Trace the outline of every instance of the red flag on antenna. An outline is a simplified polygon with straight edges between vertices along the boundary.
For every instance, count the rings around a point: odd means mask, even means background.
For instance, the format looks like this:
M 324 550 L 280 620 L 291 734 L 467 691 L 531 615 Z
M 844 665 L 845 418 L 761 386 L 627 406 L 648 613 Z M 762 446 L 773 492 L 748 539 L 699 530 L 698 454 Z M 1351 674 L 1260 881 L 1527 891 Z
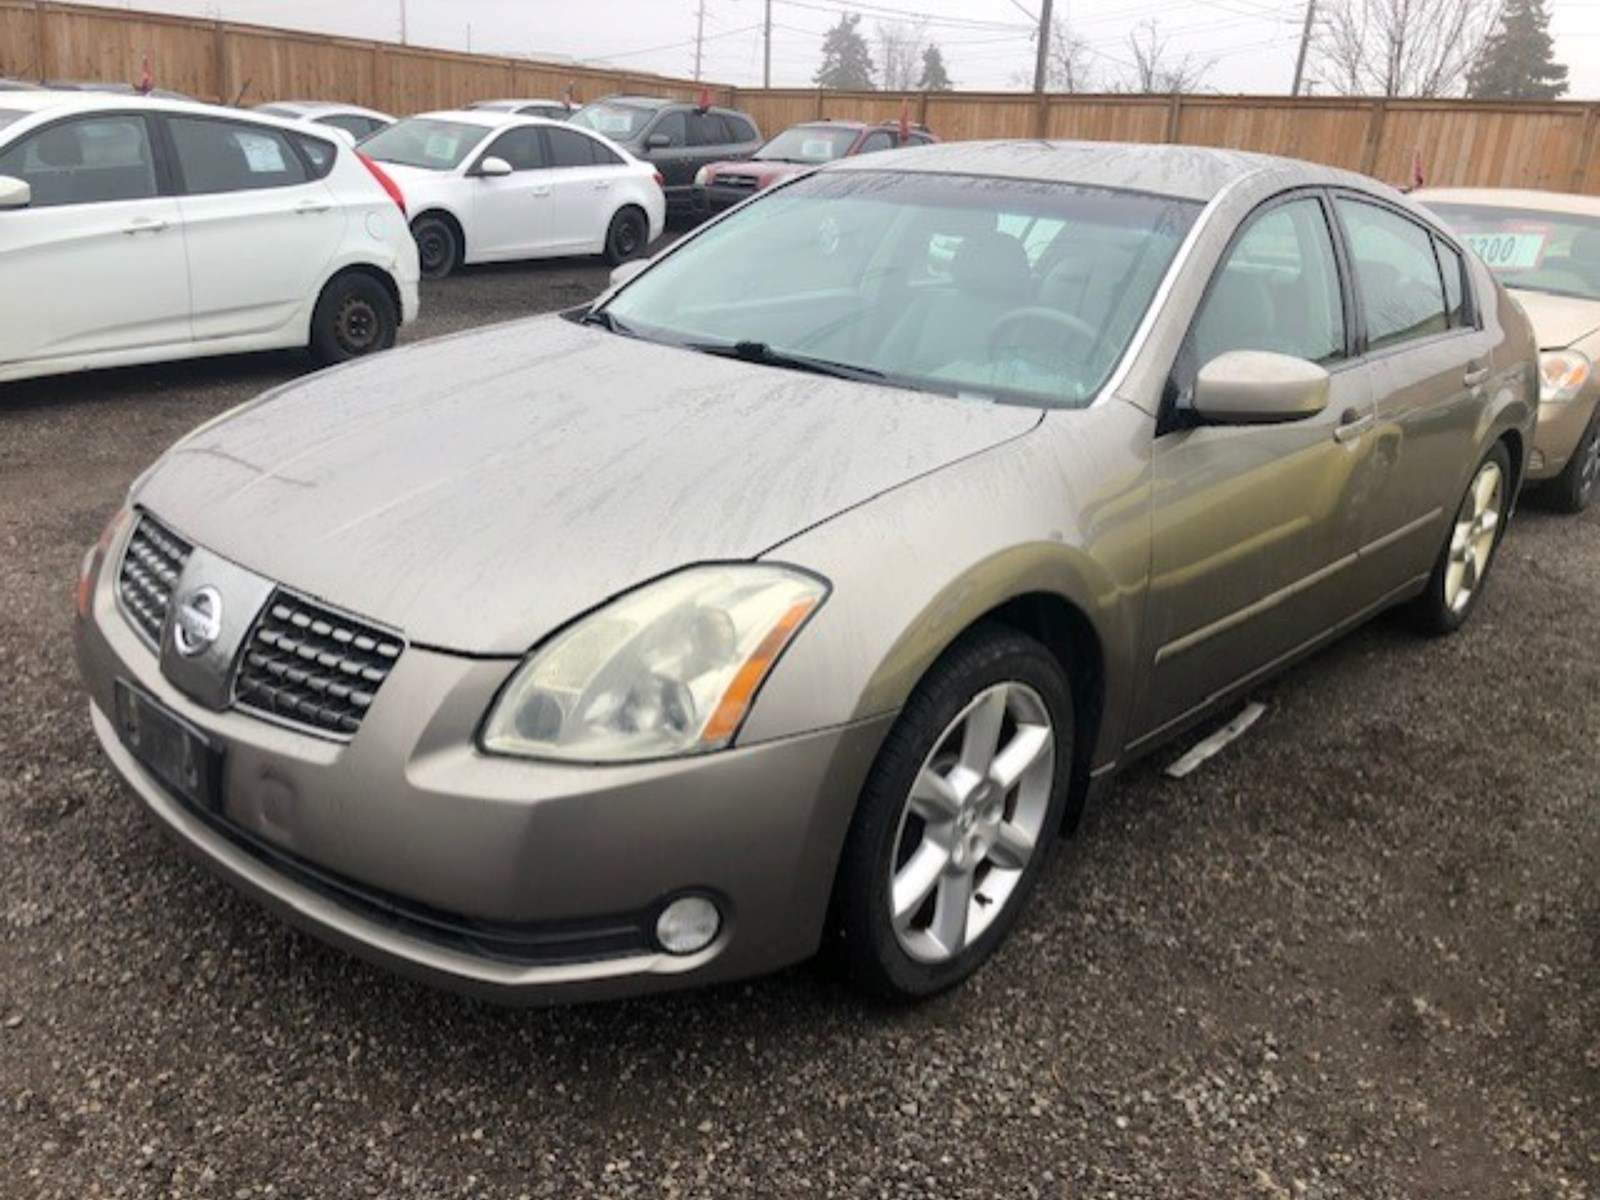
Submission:
M 153 75 L 150 57 L 147 53 L 142 60 L 142 72 L 137 90 L 142 94 L 147 94 L 153 90 L 154 84 Z
M 909 140 L 911 123 L 909 109 L 909 100 L 903 97 L 899 120 L 899 141 L 902 146 Z
M 711 106 L 712 100 L 710 90 L 707 86 L 701 86 L 699 93 L 698 106 L 701 112 L 708 110 Z
M 1412 189 L 1422 188 L 1425 183 L 1423 164 L 1420 148 L 1415 148 L 1413 154 L 1411 180 Z

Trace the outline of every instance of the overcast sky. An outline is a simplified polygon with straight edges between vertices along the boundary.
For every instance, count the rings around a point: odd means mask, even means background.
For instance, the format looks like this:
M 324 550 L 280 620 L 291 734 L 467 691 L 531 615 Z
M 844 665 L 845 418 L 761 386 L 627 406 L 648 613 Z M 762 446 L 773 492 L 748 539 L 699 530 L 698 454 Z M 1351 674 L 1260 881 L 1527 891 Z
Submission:
M 131 7 L 398 40 L 404 3 L 411 42 L 461 49 L 524 55 L 566 57 L 674 75 L 693 74 L 697 0 L 136 0 L 95 0 L 109 7 Z M 1155 20 L 1173 55 L 1213 63 L 1204 78 L 1205 90 L 1253 93 L 1288 92 L 1305 0 L 1057 0 L 1056 10 L 1094 49 L 1094 70 L 1103 78 L 1128 73 L 1127 33 L 1146 20 Z M 1005 89 L 1031 78 L 1033 58 L 1030 19 L 1040 0 L 808 0 L 774 0 L 773 75 L 776 86 L 809 86 L 818 63 L 823 35 L 843 11 L 861 12 L 863 31 L 925 14 L 927 34 L 941 46 L 950 74 L 959 88 Z M 714 82 L 757 86 L 761 83 L 763 0 L 706 0 L 702 76 Z M 1558 59 L 1569 66 L 1573 99 L 1600 99 L 1600 4 L 1593 0 L 1554 0 L 1551 10 Z

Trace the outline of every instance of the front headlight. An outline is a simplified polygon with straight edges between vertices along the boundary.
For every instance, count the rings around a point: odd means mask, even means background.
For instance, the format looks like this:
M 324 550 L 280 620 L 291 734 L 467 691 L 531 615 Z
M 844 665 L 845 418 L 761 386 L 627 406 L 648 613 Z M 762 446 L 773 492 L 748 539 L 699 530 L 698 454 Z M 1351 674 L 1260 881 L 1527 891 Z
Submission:
M 621 597 L 572 625 L 533 653 L 512 678 L 492 709 L 480 741 L 487 752 L 590 763 L 636 761 L 714 751 L 730 744 L 764 679 L 793 636 L 827 596 L 823 581 L 787 567 L 742 564 L 693 567 Z
M 1591 363 L 1588 357 L 1580 352 L 1571 350 L 1541 351 L 1540 358 L 1540 401 L 1569 401 L 1576 398 L 1589 378 L 1591 371 Z

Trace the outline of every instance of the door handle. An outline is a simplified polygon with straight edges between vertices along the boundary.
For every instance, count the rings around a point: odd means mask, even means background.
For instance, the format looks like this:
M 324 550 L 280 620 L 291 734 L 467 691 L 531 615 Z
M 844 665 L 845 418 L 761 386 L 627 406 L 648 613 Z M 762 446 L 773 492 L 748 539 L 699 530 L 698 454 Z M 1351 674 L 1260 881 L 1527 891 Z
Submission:
M 535 197 L 545 197 L 551 195 L 551 188 L 548 186 L 535 187 L 530 189 L 530 194 Z
M 1474 388 L 1480 386 L 1488 379 L 1490 372 L 1486 365 L 1468 368 L 1463 378 L 1463 384 L 1469 388 Z
M 131 236 L 146 233 L 154 234 L 162 232 L 168 228 L 168 222 L 160 219 L 141 218 L 131 221 L 122 227 L 122 233 Z
M 612 185 L 610 181 L 606 180 L 600 180 L 593 183 L 594 190 L 609 190 Z
M 1375 416 L 1370 413 L 1363 413 L 1354 408 L 1347 408 L 1341 415 L 1339 425 L 1335 428 L 1333 436 L 1336 442 L 1343 444 L 1353 441 L 1359 438 L 1377 422 Z
M 294 211 L 300 215 L 310 215 L 324 213 L 330 211 L 332 207 L 331 203 L 318 201 L 303 201 L 296 206 Z

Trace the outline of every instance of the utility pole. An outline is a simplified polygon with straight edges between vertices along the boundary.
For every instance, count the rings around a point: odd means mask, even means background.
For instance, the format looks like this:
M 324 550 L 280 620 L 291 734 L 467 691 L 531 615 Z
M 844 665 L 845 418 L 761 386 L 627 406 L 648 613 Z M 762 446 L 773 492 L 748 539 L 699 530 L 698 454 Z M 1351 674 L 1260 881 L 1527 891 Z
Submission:
M 705 0 L 699 0 L 698 11 L 694 74 L 694 80 L 699 83 L 702 73 L 702 61 L 704 34 L 705 6 Z
M 399 0 L 400 18 L 400 40 L 402 45 L 408 45 L 408 39 L 407 0 Z
M 772 25 L 772 0 L 765 0 L 764 45 L 764 56 L 763 87 L 770 90 L 771 85 Z
M 1307 0 L 1306 14 L 1294 74 L 1291 96 L 1298 96 L 1301 92 L 1309 42 L 1314 24 L 1316 0 Z
M 1039 27 L 1034 92 L 1041 95 L 1045 92 L 1048 74 L 1049 41 L 1052 21 L 1052 0 L 1043 0 Z

